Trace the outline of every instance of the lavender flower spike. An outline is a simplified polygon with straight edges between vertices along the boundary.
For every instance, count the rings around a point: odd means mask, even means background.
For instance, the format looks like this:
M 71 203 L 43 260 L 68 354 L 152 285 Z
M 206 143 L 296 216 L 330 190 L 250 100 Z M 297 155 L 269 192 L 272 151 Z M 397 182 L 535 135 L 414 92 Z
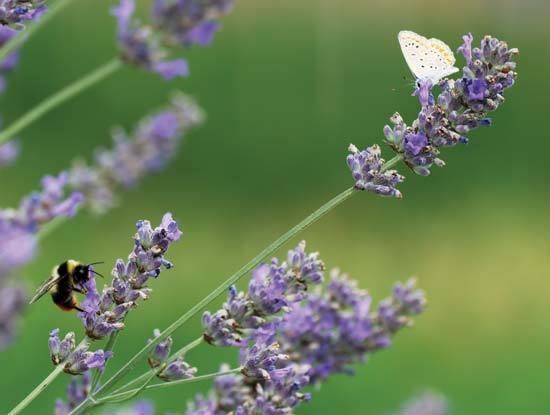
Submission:
M 129 189 L 135 186 L 141 178 L 148 174 L 155 173 L 161 170 L 174 155 L 184 136 L 190 129 L 201 123 L 204 117 L 202 110 L 193 99 L 182 94 L 177 94 L 167 108 L 143 119 L 133 133 L 129 135 L 118 129 L 114 135 L 114 148 L 109 150 L 99 149 L 96 153 L 95 162 L 91 165 L 87 165 L 83 161 L 75 162 L 68 175 L 68 183 L 71 188 L 84 194 L 87 206 L 94 212 L 102 213 L 116 205 L 115 194 L 118 187 Z
M 487 117 L 488 113 L 495 110 L 504 100 L 504 91 L 513 85 L 517 76 L 515 58 L 518 52 L 516 48 L 509 48 L 505 42 L 489 36 L 483 38 L 479 47 L 472 47 L 473 39 L 472 34 L 463 37 L 464 43 L 458 50 L 464 57 L 466 61 L 462 76 L 458 79 L 445 79 L 439 82 L 443 91 L 435 99 L 432 92 L 433 86 L 430 81 L 421 80 L 415 93 L 420 99 L 421 111 L 411 125 L 407 126 L 399 114 L 395 114 L 392 118 L 393 127 L 385 126 L 384 131 L 387 142 L 393 151 L 402 157 L 407 166 L 420 175 L 425 176 L 430 174 L 430 169 L 433 164 L 440 167 L 445 164 L 439 157 L 441 148 L 469 143 L 465 134 L 478 127 L 491 125 L 491 120 Z
M 76 349 L 67 359 L 65 364 L 64 371 L 67 373 L 74 375 L 82 374 L 90 369 L 95 368 L 101 371 L 104 370 L 106 361 L 112 356 L 112 352 L 105 352 L 101 349 L 93 352 L 88 351 L 89 345 L 86 344 Z
M 158 34 L 148 27 L 142 26 L 133 19 L 135 8 L 134 0 L 120 0 L 119 5 L 113 8 L 112 14 L 117 18 L 118 26 L 118 41 L 122 59 L 126 62 L 133 65 L 144 68 L 145 70 L 158 73 L 167 80 L 182 76 L 187 76 L 189 72 L 187 63 L 184 59 L 170 60 L 166 60 L 165 57 L 167 53 L 160 45 L 161 41 L 158 37 Z
M 277 258 L 273 258 L 270 264 L 261 264 L 252 271 L 251 279 L 246 293 L 238 293 L 235 287 L 230 287 L 228 299 L 221 309 L 213 313 L 208 312 L 203 313 L 202 323 L 204 330 L 204 338 L 208 343 L 219 346 L 225 346 L 242 347 L 246 345 L 246 334 L 260 327 L 271 317 L 281 312 L 287 312 L 290 305 L 305 298 L 309 284 L 318 284 L 323 281 L 324 264 L 319 258 L 319 253 L 305 253 L 305 242 L 301 241 L 296 248 L 288 252 L 287 261 L 280 263 Z
M 220 26 L 217 20 L 230 12 L 233 6 L 234 0 L 208 0 L 204 1 L 194 0 L 154 0 L 153 11 L 153 17 L 156 27 L 164 32 L 168 42 L 177 43 L 185 47 L 189 47 L 194 44 L 205 46 L 211 43 L 215 33 L 219 30 Z
M 371 146 L 360 152 L 355 145 L 351 144 L 348 149 L 350 153 L 347 158 L 347 163 L 350 170 L 355 181 L 355 188 L 359 190 L 367 190 L 383 196 L 387 196 L 401 198 L 403 194 L 395 187 L 400 183 L 404 181 L 404 177 L 394 170 L 382 171 L 385 162 L 381 157 L 381 148 L 377 145 Z
M 60 340 L 59 335 L 59 329 L 55 329 L 50 332 L 50 337 L 48 342 L 48 346 L 50 350 L 50 354 L 52 362 L 55 366 L 59 364 L 66 361 L 75 347 L 75 336 L 74 332 L 70 332 L 65 336 L 63 340 Z
M 147 298 L 151 290 L 145 287 L 150 278 L 156 278 L 160 275 L 162 268 L 171 268 L 172 264 L 163 257 L 170 245 L 181 237 L 182 233 L 170 213 L 166 213 L 163 217 L 160 225 L 153 229 L 149 221 L 143 220 L 137 222 L 137 231 L 134 237 L 134 249 L 130 254 L 126 263 L 120 259 L 116 262 L 112 272 L 113 278 L 111 286 L 105 287 L 101 295 L 97 290 L 95 278 L 90 278 L 86 285 L 87 293 L 85 299 L 80 306 L 86 311 L 78 314 L 84 325 L 87 335 L 93 339 L 100 339 L 124 328 L 123 320 L 128 312 L 136 307 L 138 300 Z

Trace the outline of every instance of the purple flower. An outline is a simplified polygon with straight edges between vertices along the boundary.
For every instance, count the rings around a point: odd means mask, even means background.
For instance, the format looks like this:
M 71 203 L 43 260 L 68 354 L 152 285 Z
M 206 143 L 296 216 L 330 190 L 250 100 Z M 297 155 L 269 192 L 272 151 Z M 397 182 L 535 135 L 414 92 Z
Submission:
M 285 370 L 286 366 L 288 366 L 289 356 L 280 352 L 280 346 L 275 340 L 277 326 L 275 322 L 263 326 L 254 332 L 250 339 L 252 343 L 252 347 L 242 347 L 240 355 L 240 363 L 242 367 L 242 372 L 244 376 L 261 380 L 271 380 L 278 377 L 281 370 Z
M 68 183 L 71 188 L 83 193 L 86 198 L 86 204 L 94 211 L 101 213 L 109 209 L 116 204 L 114 195 L 117 187 L 130 188 L 134 187 L 145 175 L 159 171 L 172 159 L 185 133 L 193 127 L 202 122 L 203 116 L 202 111 L 191 98 L 183 95 L 176 95 L 169 107 L 144 119 L 130 137 L 118 129 L 114 136 L 114 148 L 109 150 L 100 149 L 96 152 L 95 163 L 89 167 L 82 161 L 75 163 L 68 176 Z
M 74 332 L 68 332 L 62 341 L 59 337 L 59 329 L 55 329 L 50 332 L 50 335 L 48 345 L 52 362 L 55 366 L 65 361 L 71 354 L 75 347 L 75 336 Z
M 179 357 L 167 364 L 165 368 L 157 375 L 158 377 L 166 382 L 192 378 L 198 370 L 196 368 L 191 366 L 180 357 Z
M 82 374 L 90 369 L 95 368 L 101 371 L 105 368 L 106 360 L 113 356 L 111 352 L 105 352 L 100 349 L 93 352 L 88 351 L 90 345 L 86 343 L 78 348 L 66 359 L 64 367 L 64 372 L 74 375 Z
M 47 9 L 44 4 L 46 0 L 27 0 L 23 1 L 19 0 L 0 0 L 0 25 L 13 25 L 18 28 L 22 28 L 22 22 L 39 18 Z
M 278 330 L 277 340 L 283 351 L 287 352 L 293 361 L 312 366 L 309 374 L 312 384 L 321 381 L 334 373 L 350 373 L 350 366 L 354 363 L 364 361 L 368 354 L 389 346 L 391 336 L 400 328 L 410 324 L 409 315 L 421 312 L 424 305 L 424 298 L 422 293 L 414 288 L 414 282 L 410 282 L 405 285 L 396 285 L 393 299 L 382 301 L 379 312 L 372 309 L 372 299 L 366 291 L 358 289 L 356 283 L 334 271 L 325 293 L 313 294 L 309 295 L 306 301 L 293 305 L 292 310 L 284 316 Z M 399 325 L 393 324 L 398 321 Z
M 173 341 L 171 337 L 167 337 L 167 338 L 156 345 L 150 353 L 148 358 L 148 362 L 151 368 L 156 368 L 163 364 L 169 356 L 172 347 Z M 154 337 L 147 342 L 150 342 L 161 334 L 159 329 L 155 329 L 153 333 Z
M 148 26 L 143 26 L 133 19 L 135 8 L 134 0 L 120 0 L 120 4 L 112 9 L 112 14 L 116 17 L 118 25 L 118 41 L 122 59 L 127 63 L 134 65 L 159 74 L 168 80 L 175 77 L 188 75 L 188 70 L 186 62 L 182 59 L 170 61 L 171 60 L 165 60 L 166 52 L 160 45 L 160 39 L 158 39 L 158 34 L 153 31 Z
M 4 167 L 10 165 L 15 161 L 19 154 L 20 150 L 20 146 L 19 142 L 12 140 L 0 145 L 0 167 Z M 0 79 L 0 93 L 1 91 L 1 77 Z
M 432 96 L 431 90 L 433 86 L 431 79 L 423 79 L 417 81 L 418 84 L 416 90 L 413 92 L 413 96 L 418 96 L 421 106 L 425 107 L 429 105 L 433 105 L 434 99 L 433 94 Z
M 467 33 L 469 34 L 463 36 L 463 39 L 464 43 L 458 48 L 458 52 L 461 53 L 464 57 L 468 66 L 472 63 L 472 48 L 473 36 L 471 33 Z
M 17 317 L 24 307 L 26 302 L 23 288 L 18 286 L 0 286 L 0 351 L 2 350 L 10 344 L 14 336 Z
M 405 151 L 414 156 L 418 155 L 428 144 L 428 140 L 426 136 L 421 133 L 416 134 L 410 133 L 406 133 L 404 140 L 404 145 Z
M 134 237 L 134 247 L 126 263 L 122 259 L 117 260 L 112 272 L 113 278 L 111 286 L 105 288 L 101 294 L 97 291 L 95 278 L 90 278 L 85 287 L 87 291 L 86 296 L 80 306 L 86 311 L 78 313 L 88 336 L 93 339 L 100 339 L 124 328 L 123 321 L 127 313 L 137 306 L 137 300 L 147 298 L 152 290 L 144 287 L 150 278 L 156 278 L 160 275 L 162 268 L 171 268 L 172 264 L 163 257 L 170 245 L 181 237 L 182 233 L 170 213 L 166 213 L 163 217 L 160 225 L 153 229 L 149 221 L 141 220 L 136 223 L 137 231 Z
M 185 47 L 189 47 L 195 44 L 202 46 L 210 44 L 213 39 L 215 33 L 219 30 L 220 26 L 217 20 L 231 11 L 234 0 L 208 0 L 204 1 L 194 0 L 154 0 L 153 11 L 153 19 L 157 28 L 162 31 L 168 42 L 177 43 Z
M 203 313 L 202 323 L 204 330 L 204 339 L 209 343 L 215 345 L 241 347 L 246 344 L 245 335 L 258 328 L 269 318 L 281 312 L 289 311 L 289 305 L 303 299 L 310 284 L 319 284 L 323 278 L 324 265 L 317 252 L 309 254 L 305 252 L 305 244 L 303 240 L 294 250 L 290 250 L 287 256 L 288 261 L 281 263 L 276 258 L 272 259 L 271 264 L 260 264 L 252 273 L 247 293 L 238 293 L 235 287 L 230 287 L 228 299 L 221 309 L 213 313 L 208 312 Z
M 377 145 L 371 146 L 360 152 L 352 143 L 349 147 L 350 153 L 346 160 L 349 168 L 355 181 L 355 188 L 359 190 L 367 190 L 383 196 L 389 196 L 399 198 L 403 197 L 401 192 L 395 187 L 404 180 L 403 176 L 398 174 L 396 170 L 385 170 L 384 165 L 385 161 L 381 158 L 381 148 Z

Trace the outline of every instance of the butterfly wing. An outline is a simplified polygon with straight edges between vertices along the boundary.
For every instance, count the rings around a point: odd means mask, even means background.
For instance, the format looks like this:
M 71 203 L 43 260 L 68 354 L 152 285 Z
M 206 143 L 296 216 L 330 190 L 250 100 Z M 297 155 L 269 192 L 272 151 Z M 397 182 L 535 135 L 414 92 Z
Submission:
M 57 275 L 53 275 L 44 281 L 36 291 L 35 295 L 33 297 L 30 301 L 29 304 L 35 303 L 37 301 L 44 295 L 50 291 L 58 282 L 58 281 L 64 277 L 64 276 Z
M 417 79 L 430 79 L 434 85 L 442 78 L 458 71 L 459 69 L 453 66 L 455 62 L 455 57 L 450 47 L 440 40 L 434 38 L 428 39 L 412 31 L 400 31 L 398 37 L 402 52 L 410 69 Z

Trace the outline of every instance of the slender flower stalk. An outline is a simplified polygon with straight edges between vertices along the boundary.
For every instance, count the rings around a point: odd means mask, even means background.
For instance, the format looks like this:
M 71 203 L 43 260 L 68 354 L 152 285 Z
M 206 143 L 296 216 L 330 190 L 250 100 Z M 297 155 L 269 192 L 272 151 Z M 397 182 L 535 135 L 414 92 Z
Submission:
M 0 144 L 5 143 L 17 134 L 41 118 L 46 114 L 55 108 L 98 83 L 119 70 L 123 66 L 120 60 L 113 59 L 95 69 L 86 75 L 47 98 L 10 124 L 9 127 L 0 132 Z

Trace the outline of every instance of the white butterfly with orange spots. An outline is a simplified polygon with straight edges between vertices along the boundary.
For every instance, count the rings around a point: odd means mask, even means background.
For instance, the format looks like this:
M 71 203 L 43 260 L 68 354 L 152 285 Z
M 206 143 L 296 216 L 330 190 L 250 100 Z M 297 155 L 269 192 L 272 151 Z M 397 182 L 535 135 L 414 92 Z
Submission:
M 399 31 L 398 38 L 402 52 L 407 63 L 410 69 L 417 79 L 422 80 L 428 79 L 434 84 L 438 83 L 441 79 L 460 70 L 454 66 L 456 60 L 452 51 L 449 46 L 439 39 L 432 38 L 428 39 L 412 31 Z

